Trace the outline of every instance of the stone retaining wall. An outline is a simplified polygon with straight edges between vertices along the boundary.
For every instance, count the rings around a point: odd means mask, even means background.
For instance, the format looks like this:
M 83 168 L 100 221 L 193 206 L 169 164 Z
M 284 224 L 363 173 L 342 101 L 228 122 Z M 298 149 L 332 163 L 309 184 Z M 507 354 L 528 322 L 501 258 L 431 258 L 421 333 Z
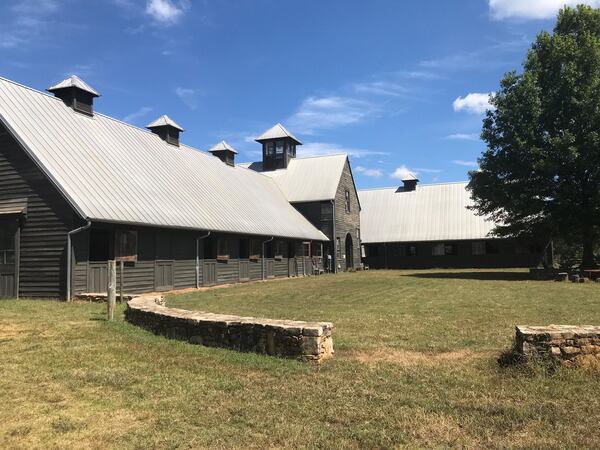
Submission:
M 222 347 L 241 351 L 262 353 L 270 355 L 300 359 L 306 361 L 321 361 L 333 356 L 332 323 L 326 322 L 313 323 L 298 321 L 259 319 L 251 317 L 241 317 L 230 315 L 216 314 L 165 307 L 163 296 L 147 294 L 136 297 L 129 301 L 125 314 L 126 320 L 160 335 L 197 344 L 214 347 Z
M 544 357 L 550 357 L 567 366 L 580 365 L 600 364 L 600 326 L 583 326 L 552 325 L 548 326 L 516 326 L 516 340 L 517 350 L 527 358 Z

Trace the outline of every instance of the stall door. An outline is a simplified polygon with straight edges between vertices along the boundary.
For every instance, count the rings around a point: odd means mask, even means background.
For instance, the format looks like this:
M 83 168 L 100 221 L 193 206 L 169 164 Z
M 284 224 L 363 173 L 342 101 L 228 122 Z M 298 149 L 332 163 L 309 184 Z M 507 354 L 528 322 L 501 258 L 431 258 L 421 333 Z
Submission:
M 205 261 L 203 265 L 203 286 L 214 286 L 217 282 L 217 263 L 214 261 Z
M 17 256 L 16 247 L 18 236 L 18 223 L 16 219 L 11 220 L 5 219 L 0 219 L 0 298 L 13 298 L 17 297 Z
M 174 261 L 155 261 L 155 287 L 157 291 L 164 291 L 173 290 L 174 286 Z

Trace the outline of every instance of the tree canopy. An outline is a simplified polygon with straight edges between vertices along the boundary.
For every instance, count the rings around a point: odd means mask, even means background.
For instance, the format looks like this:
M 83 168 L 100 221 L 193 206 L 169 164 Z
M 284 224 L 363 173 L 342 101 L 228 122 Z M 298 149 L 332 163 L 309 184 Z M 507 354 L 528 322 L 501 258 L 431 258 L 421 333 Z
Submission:
M 593 249 L 598 240 L 600 214 L 600 10 L 584 6 L 561 9 L 553 33 L 541 32 L 528 52 L 522 73 L 510 72 L 501 80 L 499 91 L 492 96 L 490 102 L 493 108 L 487 112 L 483 125 L 482 138 L 488 146 L 479 160 L 480 170 L 471 172 L 469 185 L 477 212 L 492 217 L 499 224 L 495 231 L 498 236 L 541 236 L 571 239 L 583 247 L 583 264 L 587 267 L 594 265 Z

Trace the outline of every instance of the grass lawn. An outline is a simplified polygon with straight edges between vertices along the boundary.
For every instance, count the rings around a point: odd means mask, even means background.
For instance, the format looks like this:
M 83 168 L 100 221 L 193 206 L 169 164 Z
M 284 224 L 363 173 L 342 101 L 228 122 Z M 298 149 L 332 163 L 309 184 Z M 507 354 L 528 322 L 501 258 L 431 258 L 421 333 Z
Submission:
M 495 271 L 375 271 L 244 285 L 168 297 L 167 305 L 210 311 L 278 318 L 334 321 L 335 358 L 321 365 L 191 345 L 158 337 L 122 321 L 122 306 L 114 323 L 106 323 L 104 305 L 30 301 L 0 301 L 0 448 L 36 447 L 77 448 L 203 448 L 325 447 L 336 448 L 442 447 L 600 447 L 600 373 L 565 369 L 549 375 L 538 369 L 499 368 L 495 358 L 512 343 L 515 324 L 600 324 L 600 285 L 528 281 L 524 272 Z

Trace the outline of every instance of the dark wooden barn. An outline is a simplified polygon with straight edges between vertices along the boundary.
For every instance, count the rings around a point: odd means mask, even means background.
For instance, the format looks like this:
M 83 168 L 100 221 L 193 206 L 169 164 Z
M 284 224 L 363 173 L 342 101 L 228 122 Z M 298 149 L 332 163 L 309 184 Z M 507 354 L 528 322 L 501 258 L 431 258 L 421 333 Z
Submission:
M 94 112 L 93 101 L 99 94 L 77 77 L 71 77 L 50 89 L 52 96 L 0 78 L 0 297 L 68 298 L 76 294 L 106 291 L 108 261 L 114 259 L 121 262 L 117 280 L 126 293 L 167 290 L 308 274 L 323 261 L 314 257 L 329 239 L 294 208 L 273 179 L 234 164 L 235 150 L 221 145 L 212 155 L 180 144 L 179 137 L 183 129 L 167 116 L 157 119 L 144 130 Z

